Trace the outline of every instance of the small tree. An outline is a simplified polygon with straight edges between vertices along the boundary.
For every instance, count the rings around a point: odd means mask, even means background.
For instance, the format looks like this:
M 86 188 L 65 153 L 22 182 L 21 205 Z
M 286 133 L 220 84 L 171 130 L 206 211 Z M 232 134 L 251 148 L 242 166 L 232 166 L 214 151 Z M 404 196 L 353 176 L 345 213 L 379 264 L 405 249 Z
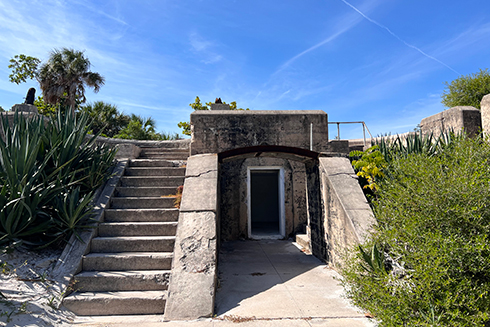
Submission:
M 451 83 L 445 82 L 446 88 L 441 96 L 442 100 L 442 104 L 449 108 L 456 106 L 471 106 L 480 109 L 480 103 L 484 95 L 490 94 L 490 72 L 486 69 L 482 70 L 480 69 L 479 73 L 470 74 L 465 76 L 462 76 L 452 81 Z
M 194 103 L 189 104 L 193 109 L 194 110 L 210 110 L 210 109 L 212 102 L 208 102 L 204 104 L 202 104 L 200 99 L 197 95 Z M 178 125 L 179 128 L 182 128 L 182 134 L 185 135 L 191 135 L 191 127 L 189 122 L 179 122 Z M 249 108 L 243 109 L 245 108 L 237 108 L 237 104 L 235 100 L 229 104 L 231 110 L 249 110 Z M 223 102 L 224 105 L 227 102 Z

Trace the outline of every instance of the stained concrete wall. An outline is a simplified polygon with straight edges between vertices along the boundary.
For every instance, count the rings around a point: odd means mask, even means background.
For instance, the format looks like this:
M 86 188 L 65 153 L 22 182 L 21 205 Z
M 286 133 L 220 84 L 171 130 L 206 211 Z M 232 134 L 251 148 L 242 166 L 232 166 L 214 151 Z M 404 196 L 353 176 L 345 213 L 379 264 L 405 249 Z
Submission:
M 375 222 L 374 216 L 358 182 L 357 177 L 348 158 L 335 157 L 325 158 L 319 158 L 319 166 L 321 181 L 321 193 L 324 210 L 323 230 L 327 253 L 326 252 L 327 261 L 336 266 L 342 265 L 342 257 L 349 248 L 355 244 L 362 243 L 365 239 L 371 227 Z
M 327 114 L 322 111 L 239 111 L 235 110 L 223 111 L 196 111 L 191 114 L 190 122 L 192 131 L 191 148 L 191 155 L 206 153 L 220 153 L 228 150 L 252 146 L 269 145 L 293 147 L 310 150 L 310 127 L 312 123 L 313 141 L 313 151 L 320 152 L 328 151 L 328 131 Z
M 470 136 L 476 136 L 481 132 L 482 126 L 482 120 L 480 110 L 470 106 L 457 106 L 426 118 L 422 119 L 420 126 L 423 134 L 434 133 L 437 137 L 439 133 L 451 130 L 457 133 L 463 130 Z
M 285 220 L 285 227 L 286 237 L 292 234 L 305 232 L 305 226 L 307 221 L 306 204 L 305 167 L 304 163 L 288 159 L 260 157 L 262 158 L 255 158 L 239 159 L 227 162 L 221 164 L 220 169 L 221 200 L 220 204 L 221 212 L 221 238 L 224 240 L 234 240 L 248 237 L 248 224 L 247 173 L 248 167 L 259 166 L 269 166 L 282 167 L 284 170 Z
M 219 227 L 219 183 L 218 162 L 216 153 L 188 157 L 187 166 L 176 237 L 172 265 L 172 272 L 170 280 L 164 318 L 168 320 L 190 320 L 202 317 L 212 317 L 214 312 L 214 305 L 217 275 L 217 257 L 219 248 L 217 231 Z
M 490 94 L 483 96 L 481 103 L 481 111 L 482 129 L 484 133 L 490 134 Z

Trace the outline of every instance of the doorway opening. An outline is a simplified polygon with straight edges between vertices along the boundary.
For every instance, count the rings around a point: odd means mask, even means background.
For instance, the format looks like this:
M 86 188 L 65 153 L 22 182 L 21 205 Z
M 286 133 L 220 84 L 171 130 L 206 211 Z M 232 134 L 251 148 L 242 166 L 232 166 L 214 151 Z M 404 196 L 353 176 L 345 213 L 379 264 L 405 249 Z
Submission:
M 284 194 L 284 173 L 282 167 L 248 167 L 248 233 L 250 238 L 261 239 L 265 238 L 276 239 L 284 238 L 285 234 Z

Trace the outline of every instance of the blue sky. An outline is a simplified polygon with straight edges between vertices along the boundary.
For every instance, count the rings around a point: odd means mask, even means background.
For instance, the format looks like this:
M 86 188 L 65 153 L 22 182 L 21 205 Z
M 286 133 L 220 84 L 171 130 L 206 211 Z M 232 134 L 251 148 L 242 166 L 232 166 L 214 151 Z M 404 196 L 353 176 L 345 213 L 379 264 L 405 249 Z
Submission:
M 86 95 L 89 102 L 100 100 L 114 104 L 123 112 L 154 117 L 159 131 L 177 132 L 177 122 L 188 120 L 192 109 L 188 106 L 198 95 L 205 103 L 220 96 L 225 102 L 237 101 L 238 106 L 258 110 L 323 110 L 329 114 L 329 121 L 365 121 L 373 134 L 398 133 L 413 130 L 421 119 L 445 109 L 439 101 L 446 81 L 490 67 L 490 0 L 449 1 L 433 0 L 309 0 L 256 1 L 209 0 L 195 1 L 172 0 L 140 1 L 118 0 L 97 1 L 91 0 L 44 0 L 34 1 L 0 0 L 0 105 L 5 109 L 22 102 L 28 88 L 34 86 L 40 91 L 36 82 L 18 85 L 8 82 L 8 60 L 19 53 L 46 59 L 53 48 L 67 47 L 85 51 L 92 64 L 92 69 L 106 77 L 106 83 L 97 94 L 88 89 Z M 341 128 L 341 138 L 356 138 L 362 136 L 362 129 Z

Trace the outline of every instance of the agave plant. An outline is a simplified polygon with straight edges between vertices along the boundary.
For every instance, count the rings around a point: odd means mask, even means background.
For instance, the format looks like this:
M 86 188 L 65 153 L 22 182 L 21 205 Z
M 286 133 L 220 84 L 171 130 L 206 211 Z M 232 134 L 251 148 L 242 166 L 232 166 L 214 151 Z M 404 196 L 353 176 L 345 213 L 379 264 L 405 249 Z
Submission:
M 61 238 L 68 237 L 78 229 L 86 227 L 90 216 L 90 202 L 93 192 L 102 185 L 109 175 L 114 162 L 115 150 L 95 145 L 96 136 L 87 137 L 88 124 L 86 115 L 77 118 L 68 109 L 64 115 L 60 110 L 54 120 L 46 121 L 40 117 L 27 119 L 19 114 L 15 114 L 12 125 L 5 116 L 1 116 L 1 122 L 5 136 L 0 142 L 0 246 L 15 242 L 39 246 L 49 244 Z

